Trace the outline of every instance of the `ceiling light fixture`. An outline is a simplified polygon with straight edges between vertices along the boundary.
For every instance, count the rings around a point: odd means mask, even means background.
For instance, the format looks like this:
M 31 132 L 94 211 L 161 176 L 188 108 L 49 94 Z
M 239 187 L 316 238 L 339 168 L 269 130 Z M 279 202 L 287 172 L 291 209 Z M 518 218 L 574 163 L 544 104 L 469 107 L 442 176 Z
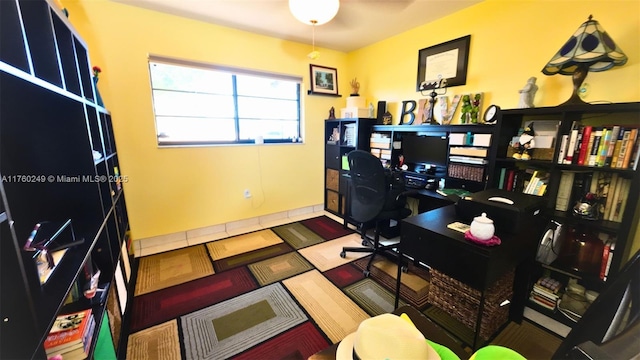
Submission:
M 319 58 L 319 52 L 315 50 L 315 26 L 325 24 L 334 18 L 338 11 L 340 5 L 339 0 L 289 0 L 289 7 L 292 14 L 296 19 L 305 24 L 312 26 L 312 41 L 313 51 L 307 55 L 310 59 L 315 59 Z
M 340 5 L 339 0 L 289 0 L 289 8 L 294 17 L 303 23 L 310 25 L 321 25 L 326 23 L 333 19 L 337 13 Z

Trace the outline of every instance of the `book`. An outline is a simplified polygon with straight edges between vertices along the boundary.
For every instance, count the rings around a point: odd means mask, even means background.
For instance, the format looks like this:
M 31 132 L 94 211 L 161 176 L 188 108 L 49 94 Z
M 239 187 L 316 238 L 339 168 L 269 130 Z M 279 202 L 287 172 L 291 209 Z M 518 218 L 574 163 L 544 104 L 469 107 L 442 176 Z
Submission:
M 582 137 L 579 154 L 577 162 L 578 165 L 585 165 L 585 160 L 587 156 L 587 153 L 589 149 L 589 143 L 593 144 L 592 130 L 592 126 L 584 126 L 583 130 Z
M 615 217 L 616 219 L 617 214 L 620 210 L 620 204 L 619 202 L 621 190 L 622 190 L 625 179 L 620 177 L 619 177 L 615 188 L 610 210 L 608 218 L 605 219 L 609 221 L 614 221 Z
M 617 166 L 617 160 L 619 156 L 623 140 L 624 133 L 625 129 L 622 127 L 620 127 L 614 148 L 610 167 L 612 168 L 616 168 Z
M 603 215 L 603 219 L 607 220 L 611 211 L 611 206 L 613 199 L 618 180 L 618 175 L 619 174 L 616 173 L 612 174 L 610 182 L 607 191 L 607 195 L 605 203 Z
M 83 360 L 87 358 L 90 352 L 91 347 L 96 324 L 95 319 L 92 318 L 86 332 L 83 337 L 82 346 L 79 347 L 72 350 L 62 352 L 59 354 L 63 356 L 63 360 Z
M 629 165 L 629 168 L 633 169 L 634 171 L 637 170 L 637 166 L 639 161 L 640 161 L 640 137 L 636 139 L 636 140 L 632 154 Z
M 567 211 L 569 207 L 570 203 L 571 197 L 575 174 L 575 172 L 571 171 L 562 171 L 561 178 L 559 183 L 555 209 L 559 211 Z
M 92 310 L 90 308 L 78 312 L 60 315 L 56 319 L 52 328 L 43 345 L 46 353 L 51 354 L 55 353 L 67 348 L 77 346 L 79 343 L 81 347 L 83 338 L 92 317 Z
M 629 168 L 629 163 L 631 158 L 631 154 L 633 151 L 638 133 L 638 129 L 633 127 L 630 131 L 630 133 L 627 144 L 626 149 L 621 168 L 625 169 Z
M 611 128 L 612 129 L 607 149 L 607 153 L 604 166 L 609 167 L 610 167 L 614 152 L 616 143 L 618 138 L 618 135 L 620 130 L 620 126 L 616 125 Z
M 498 187 L 500 189 L 504 189 L 504 185 L 506 172 L 507 169 L 506 168 L 502 168 L 501 167 L 500 172 Z
M 622 140 L 619 153 L 616 161 L 616 168 L 622 168 L 622 167 L 627 150 L 628 145 L 630 136 L 631 134 L 631 130 L 626 128 L 622 136 Z
M 557 159 L 557 163 L 559 164 L 563 164 L 565 160 L 566 155 L 569 143 L 569 135 L 562 135 L 561 139 L 561 143 Z
M 585 159 L 585 163 L 589 166 L 596 166 L 597 155 L 599 151 L 601 139 L 604 131 L 600 128 L 595 128 L 595 130 L 592 134 L 592 141 L 590 138 L 590 142 L 588 152 L 588 159 L 589 160 Z
M 508 175 L 506 185 L 506 187 L 505 187 L 507 191 L 513 191 L 513 186 L 515 174 L 515 170 L 513 169 L 509 169 L 508 171 Z
M 621 222 L 624 215 L 625 209 L 627 205 L 628 199 L 628 195 L 630 188 L 631 184 L 631 180 L 629 179 L 623 179 L 623 186 L 621 189 L 619 200 L 619 206 L 620 204 L 619 210 L 616 215 L 613 221 L 617 222 Z M 635 202 L 638 199 L 634 199 Z
M 610 253 L 610 249 L 611 243 L 607 241 L 604 246 L 603 250 L 602 257 L 600 272 L 599 276 L 601 280 L 605 280 L 605 272 L 607 265 Z
M 603 280 L 607 280 L 610 271 L 611 265 L 613 258 L 615 255 L 615 243 L 616 245 L 615 239 L 611 241 L 609 248 L 609 253 L 607 259 L 607 263 L 605 268 Z
M 612 130 L 605 128 L 601 139 L 595 162 L 595 166 L 602 167 L 604 166 L 607 153 L 608 146 L 610 142 L 610 138 L 612 134 Z
M 576 145 L 577 140 L 579 132 L 579 124 L 575 122 L 572 125 L 572 129 L 569 138 L 569 142 L 567 147 L 566 154 L 564 160 L 564 164 L 572 164 L 574 156 Z

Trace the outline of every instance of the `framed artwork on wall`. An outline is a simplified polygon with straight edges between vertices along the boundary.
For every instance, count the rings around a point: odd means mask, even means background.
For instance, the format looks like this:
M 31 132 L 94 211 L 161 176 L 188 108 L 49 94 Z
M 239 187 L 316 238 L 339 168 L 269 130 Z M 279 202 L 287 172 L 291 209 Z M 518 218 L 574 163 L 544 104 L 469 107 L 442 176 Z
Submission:
M 440 80 L 446 80 L 446 87 L 462 85 L 466 84 L 467 69 L 471 34 L 463 37 L 433 46 L 419 50 L 417 78 L 416 91 L 430 90 L 439 87 Z
M 310 73 L 311 89 L 308 94 L 339 96 L 338 91 L 338 86 L 337 69 L 311 64 L 310 67 Z

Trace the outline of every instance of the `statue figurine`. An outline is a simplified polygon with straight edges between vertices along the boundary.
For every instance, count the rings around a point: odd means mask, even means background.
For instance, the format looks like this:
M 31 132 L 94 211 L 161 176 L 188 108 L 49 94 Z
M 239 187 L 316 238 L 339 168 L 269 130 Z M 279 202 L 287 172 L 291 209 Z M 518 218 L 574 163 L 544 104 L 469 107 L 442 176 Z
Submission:
M 335 119 L 335 108 L 333 107 L 331 107 L 329 112 L 329 116 L 328 119 Z
M 520 99 L 519 101 L 518 108 L 530 108 L 534 107 L 533 102 L 536 93 L 539 87 L 536 84 L 536 77 L 530 77 L 527 82 L 525 86 L 519 91 L 520 95 Z
M 527 126 L 526 126 L 523 132 L 520 136 L 517 142 L 513 145 L 516 150 L 517 151 L 513 154 L 513 158 L 521 160 L 529 160 L 531 157 L 529 153 L 529 150 L 535 147 L 533 123 L 531 123 Z
M 357 78 L 353 78 L 355 79 L 351 80 L 350 85 L 352 89 L 350 96 L 359 96 L 360 83 L 357 80 Z

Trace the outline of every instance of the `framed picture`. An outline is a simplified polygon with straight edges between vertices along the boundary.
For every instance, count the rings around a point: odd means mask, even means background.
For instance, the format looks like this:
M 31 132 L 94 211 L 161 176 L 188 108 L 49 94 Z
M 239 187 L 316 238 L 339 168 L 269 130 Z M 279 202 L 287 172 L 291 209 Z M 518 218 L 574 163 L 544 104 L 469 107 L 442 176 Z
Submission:
M 440 81 L 446 79 L 446 87 L 462 85 L 466 84 L 467 70 L 470 41 L 471 34 L 463 37 L 456 39 L 437 45 L 422 49 L 419 52 L 416 91 L 421 91 L 434 89 L 440 87 Z
M 338 95 L 338 88 L 337 69 L 333 68 L 326 67 L 310 64 L 310 75 L 311 87 L 310 94 L 315 94 Z

